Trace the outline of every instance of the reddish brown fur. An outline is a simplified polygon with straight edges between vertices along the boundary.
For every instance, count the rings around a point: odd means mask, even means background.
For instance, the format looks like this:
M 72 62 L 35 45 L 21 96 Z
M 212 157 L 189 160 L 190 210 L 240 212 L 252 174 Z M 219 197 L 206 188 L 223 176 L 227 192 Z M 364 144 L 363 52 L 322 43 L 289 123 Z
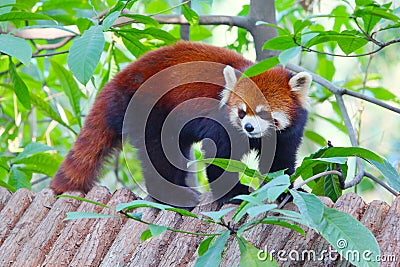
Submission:
M 118 148 L 121 143 L 121 131 L 124 114 L 130 99 L 139 86 L 151 76 L 171 66 L 187 62 L 200 61 L 216 62 L 229 65 L 236 69 L 243 71 L 254 63 L 233 52 L 225 49 L 198 43 L 184 42 L 178 42 L 172 46 L 168 46 L 149 52 L 137 61 L 131 64 L 118 74 L 105 87 L 99 94 L 72 149 L 71 149 L 51 183 L 51 188 L 58 194 L 70 190 L 78 190 L 86 192 L 95 184 L 104 160 L 114 148 Z M 269 104 L 273 108 L 278 107 L 285 112 L 291 110 L 294 101 L 291 97 L 290 90 L 288 86 L 289 72 L 281 68 L 276 68 L 262 75 L 252 78 L 266 96 Z M 220 99 L 221 87 L 202 83 L 195 83 L 188 85 L 180 86 L 165 95 L 159 104 L 167 111 L 188 99 L 196 97 L 208 97 Z

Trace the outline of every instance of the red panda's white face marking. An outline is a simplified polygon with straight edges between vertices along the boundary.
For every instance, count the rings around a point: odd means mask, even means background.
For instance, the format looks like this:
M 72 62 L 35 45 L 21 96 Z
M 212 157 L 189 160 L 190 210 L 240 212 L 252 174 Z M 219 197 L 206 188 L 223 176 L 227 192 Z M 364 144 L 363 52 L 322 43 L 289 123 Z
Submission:
M 254 77 L 250 79 L 245 78 L 238 81 L 235 71 L 232 67 L 226 66 L 223 72 L 226 83 L 225 88 L 221 93 L 221 106 L 227 104 L 230 109 L 229 117 L 232 124 L 248 136 L 252 138 L 259 138 L 265 135 L 269 129 L 274 128 L 279 131 L 286 130 L 293 122 L 297 107 L 307 108 L 307 92 L 311 82 L 311 77 L 307 72 L 302 72 L 292 76 L 290 72 L 282 68 L 276 68 Z

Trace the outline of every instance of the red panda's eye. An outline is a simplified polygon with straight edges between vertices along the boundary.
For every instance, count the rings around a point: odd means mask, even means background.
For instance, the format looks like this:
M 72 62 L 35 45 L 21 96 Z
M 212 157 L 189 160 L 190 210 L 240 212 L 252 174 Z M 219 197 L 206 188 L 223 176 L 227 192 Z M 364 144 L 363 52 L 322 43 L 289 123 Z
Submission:
M 244 110 L 240 109 L 238 112 L 238 115 L 240 119 L 243 119 L 245 117 L 246 113 Z

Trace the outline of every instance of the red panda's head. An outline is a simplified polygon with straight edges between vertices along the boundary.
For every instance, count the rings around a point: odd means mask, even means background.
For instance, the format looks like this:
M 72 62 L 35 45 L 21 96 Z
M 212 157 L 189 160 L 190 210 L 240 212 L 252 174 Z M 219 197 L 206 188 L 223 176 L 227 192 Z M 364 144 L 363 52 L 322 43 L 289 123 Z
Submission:
M 249 78 L 237 79 L 235 71 L 231 66 L 227 66 L 223 71 L 226 83 L 225 87 L 221 94 L 221 105 L 227 104 L 230 111 L 229 117 L 232 124 L 241 130 L 248 136 L 252 138 L 258 138 L 263 136 L 272 127 L 280 131 L 284 130 L 289 127 L 295 122 L 297 113 L 300 108 L 307 109 L 307 95 L 312 79 L 310 74 L 303 72 L 294 75 L 289 71 L 281 67 L 276 67 L 256 76 Z

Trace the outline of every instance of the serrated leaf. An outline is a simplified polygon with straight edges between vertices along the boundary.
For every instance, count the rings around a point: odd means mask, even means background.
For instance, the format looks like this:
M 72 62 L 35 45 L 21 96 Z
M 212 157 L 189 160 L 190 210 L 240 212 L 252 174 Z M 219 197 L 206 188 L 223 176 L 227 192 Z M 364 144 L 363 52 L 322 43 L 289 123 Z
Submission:
M 67 59 L 68 65 L 70 69 L 74 75 L 82 84 L 86 85 L 91 78 L 98 63 L 104 46 L 104 35 L 101 26 L 97 25 L 91 27 L 83 33 L 83 35 L 73 40 Z
M 150 224 L 149 227 L 149 229 L 152 235 L 152 237 L 155 237 L 161 234 L 168 229 L 166 228 L 168 227 L 156 225 L 154 224 Z
M 224 231 L 221 235 L 217 237 L 213 243 L 209 248 L 203 255 L 198 258 L 194 266 L 197 267 L 205 267 L 203 266 L 212 267 L 218 267 L 221 261 L 222 257 L 222 252 L 229 237 L 230 233 L 229 231 Z
M 21 11 L 14 11 L 0 15 L 0 21 L 4 21 L 29 20 L 54 20 L 53 18 L 47 15 L 34 13 Z
M 38 96 L 34 95 L 35 94 L 30 94 L 31 101 L 33 105 L 45 115 L 56 121 L 65 127 L 70 130 L 75 134 L 77 135 L 76 131 L 69 126 L 68 124 L 64 122 L 58 113 L 46 102 Z
M 76 219 L 92 219 L 109 218 L 120 218 L 120 216 L 108 214 L 103 214 L 88 212 L 67 212 L 67 215 L 64 221 Z
M 300 54 L 302 50 L 302 47 L 298 46 L 296 46 L 283 51 L 279 54 L 278 58 L 280 63 L 284 66 L 292 59 Z
M 4 53 L 13 57 L 17 59 L 23 63 L 25 66 L 29 63 L 32 56 L 32 49 L 31 47 L 27 41 L 21 38 L 15 37 L 13 35 L 9 34 L 1 34 L 0 37 L 0 52 Z
M 224 216 L 231 211 L 235 209 L 236 208 L 233 207 L 229 208 L 217 211 L 203 212 L 200 213 L 206 216 L 209 217 L 215 222 L 219 222 L 220 219 Z
M 103 31 L 107 31 L 110 28 L 120 15 L 121 13 L 121 11 L 117 11 L 110 13 L 103 21 L 102 23 Z
M 251 244 L 244 238 L 240 236 L 236 236 L 237 241 L 239 245 L 240 253 L 240 259 L 239 266 L 242 267 L 252 266 L 253 267 L 277 267 L 278 265 L 276 261 L 271 255 L 267 254 L 267 252 L 264 252 L 263 259 L 265 258 L 265 260 L 260 260 L 259 257 L 260 253 L 260 249 L 259 249 L 255 247 Z
M 10 57 L 9 64 L 9 72 L 11 80 L 13 85 L 13 89 L 20 103 L 27 109 L 31 109 L 31 101 L 29 92 L 27 87 L 23 80 L 20 78 L 16 70 L 16 68 Z
M 214 240 L 215 236 L 210 236 L 212 237 L 209 237 L 203 240 L 200 244 L 198 248 L 198 255 L 201 256 L 208 250 L 210 245 L 213 240 Z
M 58 75 L 56 75 L 59 80 L 61 84 L 61 86 L 68 98 L 71 106 L 73 110 L 75 117 L 77 120 L 80 126 L 81 126 L 81 117 L 80 104 L 80 100 L 82 93 L 78 86 L 78 85 L 73 77 L 69 71 L 68 71 L 62 66 L 55 61 L 51 59 L 49 59 L 50 62 L 53 69 L 56 73 Z
M 256 76 L 262 73 L 263 73 L 269 69 L 279 64 L 279 61 L 277 56 L 275 56 L 261 61 L 255 64 L 247 69 L 243 72 L 243 77 L 251 77 Z
M 185 18 L 186 18 L 190 25 L 197 25 L 199 22 L 199 15 L 192 9 L 186 4 L 185 4 L 183 5 L 182 6 L 182 12 Z

